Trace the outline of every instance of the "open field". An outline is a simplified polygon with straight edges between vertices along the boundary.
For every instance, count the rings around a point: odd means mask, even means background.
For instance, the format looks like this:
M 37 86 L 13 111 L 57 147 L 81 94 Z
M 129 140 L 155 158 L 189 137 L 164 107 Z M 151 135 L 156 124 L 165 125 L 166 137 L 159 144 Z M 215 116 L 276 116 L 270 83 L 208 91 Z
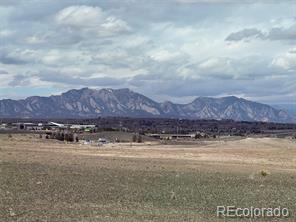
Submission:
M 287 219 L 274 219 L 274 221 L 296 221 L 296 142 L 288 139 L 258 138 L 251 138 L 227 140 L 202 141 L 186 145 L 163 145 L 152 141 L 144 144 L 132 144 L 128 143 L 110 144 L 98 147 L 88 145 L 68 144 L 51 140 L 41 140 L 37 136 L 29 135 L 12 135 L 12 139 L 5 135 L 0 135 L 0 215 L 1 221 L 226 221 L 226 218 L 216 218 L 216 206 L 221 205 L 234 205 L 240 207 L 287 207 L 292 215 Z M 267 172 L 265 176 L 261 171 Z

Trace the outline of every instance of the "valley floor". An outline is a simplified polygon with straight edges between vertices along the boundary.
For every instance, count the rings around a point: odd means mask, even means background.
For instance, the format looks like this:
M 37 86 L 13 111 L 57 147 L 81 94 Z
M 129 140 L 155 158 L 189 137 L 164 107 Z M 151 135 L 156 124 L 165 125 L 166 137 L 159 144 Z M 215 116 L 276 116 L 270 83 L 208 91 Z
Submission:
M 0 215 L 1 221 L 228 221 L 228 218 L 216 218 L 216 207 L 222 205 L 226 206 L 231 205 L 239 207 L 287 207 L 291 214 L 289 218 L 275 219 L 273 221 L 296 221 L 296 142 L 288 139 L 254 138 L 227 140 L 204 141 L 186 145 L 164 145 L 153 142 L 142 144 L 134 144 L 126 143 L 114 144 L 110 143 L 101 147 L 75 144 L 67 144 L 51 140 L 43 140 L 33 135 L 12 135 L 11 139 L 6 135 L 0 135 Z M 269 219 L 259 219 L 258 221 L 272 221 Z

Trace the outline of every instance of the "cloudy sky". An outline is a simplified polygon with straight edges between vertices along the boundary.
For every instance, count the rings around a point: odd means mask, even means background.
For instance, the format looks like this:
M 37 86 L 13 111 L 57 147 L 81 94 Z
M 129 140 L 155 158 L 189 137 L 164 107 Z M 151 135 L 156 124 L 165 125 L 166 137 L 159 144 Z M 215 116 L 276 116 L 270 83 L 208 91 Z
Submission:
M 0 0 L 0 98 L 22 98 L 32 95 L 47 95 L 60 93 L 69 89 L 86 87 L 97 88 L 130 88 L 160 101 L 167 100 L 184 103 L 198 96 L 217 96 L 234 95 L 266 103 L 295 103 L 296 99 L 296 1 L 248 0 L 87 0 Z

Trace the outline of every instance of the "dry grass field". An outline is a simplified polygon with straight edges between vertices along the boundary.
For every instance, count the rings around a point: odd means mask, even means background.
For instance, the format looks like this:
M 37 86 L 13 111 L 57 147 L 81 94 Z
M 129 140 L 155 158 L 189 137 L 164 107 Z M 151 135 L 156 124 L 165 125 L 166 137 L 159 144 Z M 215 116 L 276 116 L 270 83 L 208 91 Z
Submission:
M 162 221 L 228 221 L 228 219 L 216 217 L 216 206 L 221 205 L 234 205 L 240 207 L 287 207 L 292 215 L 288 218 L 274 219 L 273 221 L 296 221 L 296 141 L 286 139 L 262 138 L 229 139 L 212 141 L 203 141 L 185 145 L 166 145 L 150 142 L 140 144 L 120 143 L 116 144 L 112 143 L 99 147 L 89 145 L 67 144 L 51 140 L 43 140 L 33 135 L 12 135 L 12 139 L 6 135 L 0 135 L 0 221 Z M 270 219 L 256 219 L 255 221 L 271 221 Z M 254 221 L 251 219 L 245 219 L 245 221 Z

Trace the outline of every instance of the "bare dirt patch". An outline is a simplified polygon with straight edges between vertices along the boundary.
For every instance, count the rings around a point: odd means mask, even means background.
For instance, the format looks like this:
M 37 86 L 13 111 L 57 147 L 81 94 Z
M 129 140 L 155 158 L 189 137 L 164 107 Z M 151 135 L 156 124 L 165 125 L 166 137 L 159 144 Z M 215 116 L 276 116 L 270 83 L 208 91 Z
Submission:
M 282 221 L 296 221 L 294 216 L 296 197 L 295 179 L 296 175 L 296 144 L 293 140 L 265 138 L 251 138 L 236 140 L 219 140 L 187 145 L 164 145 L 153 142 L 142 144 L 110 144 L 100 147 L 86 145 L 70 144 L 48 140 L 41 140 L 35 135 L 13 135 L 11 139 L 6 135 L 0 135 L 0 216 L 6 221 L 221 221 L 225 219 L 216 218 L 216 205 L 235 205 L 241 207 L 267 207 L 276 206 L 288 207 L 291 212 L 291 217 Z M 267 173 L 263 177 L 262 171 Z

